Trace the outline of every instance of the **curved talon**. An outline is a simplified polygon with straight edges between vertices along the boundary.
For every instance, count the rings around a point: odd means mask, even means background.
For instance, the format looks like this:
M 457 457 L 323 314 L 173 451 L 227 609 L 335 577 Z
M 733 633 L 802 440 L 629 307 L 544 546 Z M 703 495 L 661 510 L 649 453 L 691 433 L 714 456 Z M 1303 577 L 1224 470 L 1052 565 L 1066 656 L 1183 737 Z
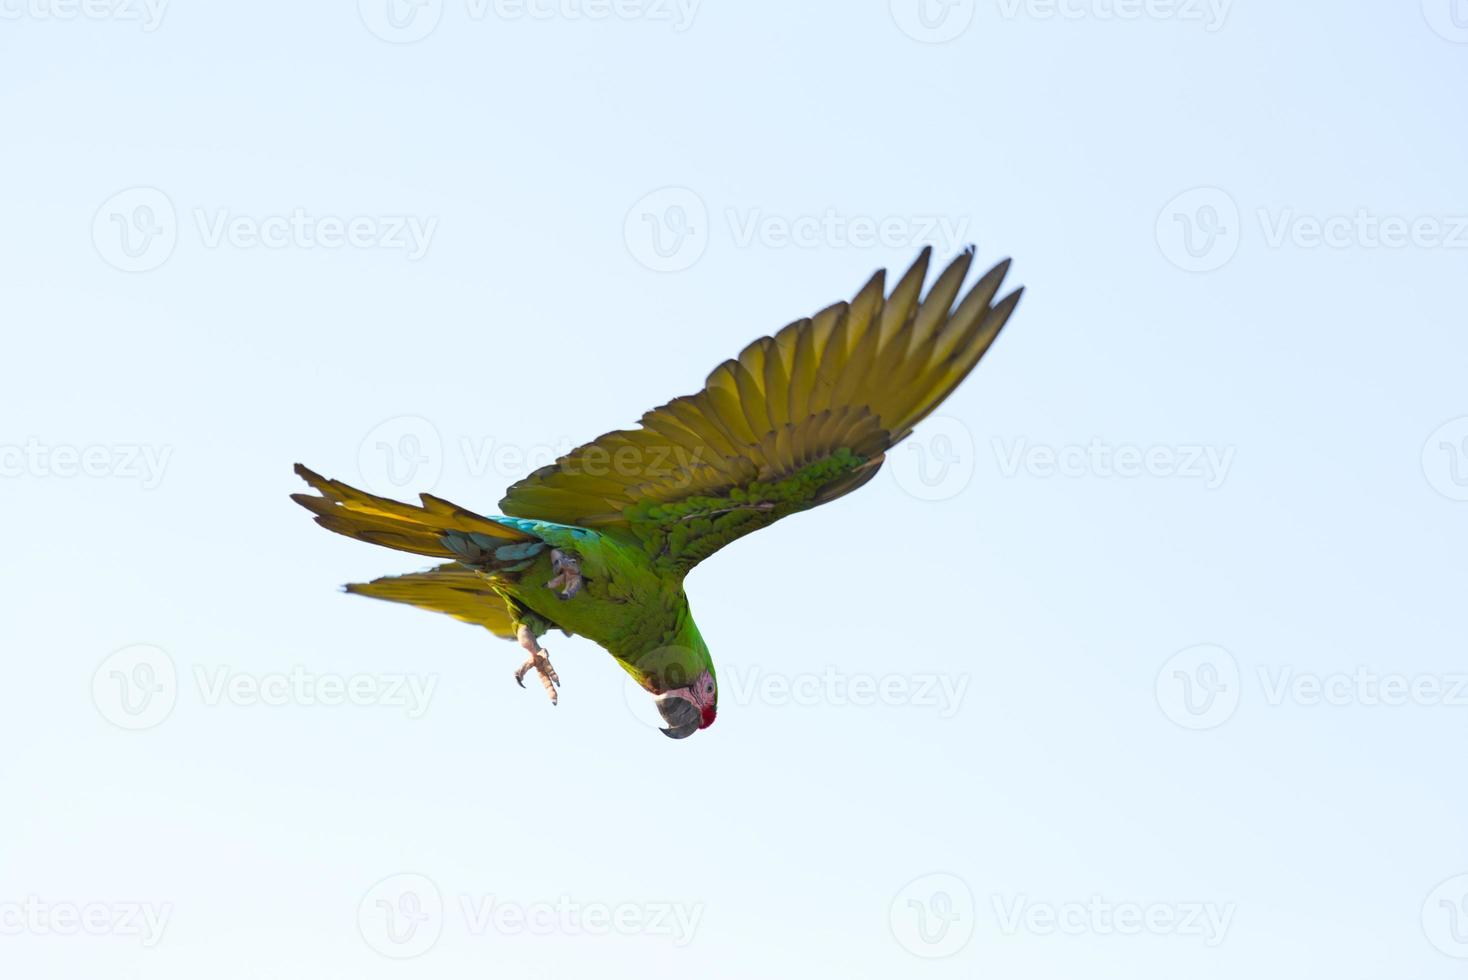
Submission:
M 560 680 L 548 658 L 548 652 L 538 644 L 533 632 L 528 626 L 521 624 L 517 631 L 517 637 L 521 645 L 528 653 L 527 660 L 514 672 L 514 677 L 519 687 L 524 688 L 523 677 L 533 669 L 536 671 L 553 705 L 558 704 L 557 688 L 560 684 Z

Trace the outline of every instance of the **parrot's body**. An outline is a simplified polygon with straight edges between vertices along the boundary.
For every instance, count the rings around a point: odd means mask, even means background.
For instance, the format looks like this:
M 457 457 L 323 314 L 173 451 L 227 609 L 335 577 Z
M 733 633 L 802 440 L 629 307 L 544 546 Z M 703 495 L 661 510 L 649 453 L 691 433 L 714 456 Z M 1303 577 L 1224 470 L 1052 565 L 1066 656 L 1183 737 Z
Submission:
M 638 429 L 610 432 L 512 486 L 499 506 L 508 516 L 481 516 L 425 494 L 420 507 L 379 498 L 296 467 L 319 495 L 294 495 L 328 529 L 373 543 L 448 561 L 431 570 L 346 587 L 352 592 L 440 611 L 520 642 L 529 655 L 515 679 L 535 669 L 554 702 L 559 679 L 537 639 L 552 627 L 590 638 L 605 648 L 655 699 L 673 737 L 683 737 L 713 723 L 718 689 L 710 653 L 692 618 L 682 584 L 688 570 L 724 545 L 781 518 L 847 494 L 874 477 L 887 451 L 937 406 L 972 369 L 1016 307 L 1020 290 L 994 303 L 1008 263 L 1000 263 L 954 305 L 973 256 L 969 250 L 947 268 L 920 302 L 930 253 L 926 251 L 887 297 L 879 271 L 850 304 L 840 303 L 754 343 L 711 373 L 704 389 L 645 414 Z

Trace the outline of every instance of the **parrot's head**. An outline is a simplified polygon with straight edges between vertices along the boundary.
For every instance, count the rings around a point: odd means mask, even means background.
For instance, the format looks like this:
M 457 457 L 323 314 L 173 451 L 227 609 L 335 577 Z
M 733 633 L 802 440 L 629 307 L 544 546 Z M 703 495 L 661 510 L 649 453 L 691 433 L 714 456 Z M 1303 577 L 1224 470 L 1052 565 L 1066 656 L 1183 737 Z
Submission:
M 683 739 L 713 724 L 717 713 L 718 686 L 711 658 L 706 646 L 690 621 L 676 644 L 660 647 L 638 658 L 636 668 L 626 665 L 638 682 L 654 697 L 656 706 L 666 725 L 661 731 L 670 738 Z
M 688 686 L 673 688 L 655 695 L 655 704 L 668 726 L 660 730 L 670 738 L 681 739 L 710 726 L 716 718 L 717 706 L 717 684 L 711 670 L 703 670 Z

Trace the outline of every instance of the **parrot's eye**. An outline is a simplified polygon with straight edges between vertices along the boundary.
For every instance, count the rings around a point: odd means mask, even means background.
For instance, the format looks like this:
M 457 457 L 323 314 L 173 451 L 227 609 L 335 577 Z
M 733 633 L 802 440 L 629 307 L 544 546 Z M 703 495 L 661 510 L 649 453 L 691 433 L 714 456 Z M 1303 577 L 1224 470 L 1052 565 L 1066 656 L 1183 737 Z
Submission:
M 715 689 L 715 685 L 712 678 L 705 678 L 703 686 L 704 692 L 707 695 L 712 696 Z

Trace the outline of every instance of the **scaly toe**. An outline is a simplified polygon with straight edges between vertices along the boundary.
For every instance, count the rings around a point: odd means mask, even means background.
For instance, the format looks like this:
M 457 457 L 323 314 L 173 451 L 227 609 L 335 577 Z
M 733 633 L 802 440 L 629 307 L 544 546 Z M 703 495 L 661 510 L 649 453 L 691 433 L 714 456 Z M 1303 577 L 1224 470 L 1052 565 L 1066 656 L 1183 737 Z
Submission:
M 553 705 L 558 704 L 558 693 L 556 689 L 560 684 L 560 680 L 546 655 L 546 651 L 543 649 L 533 654 L 516 670 L 514 676 L 518 685 L 524 688 L 523 678 L 532 670 L 536 671 Z

